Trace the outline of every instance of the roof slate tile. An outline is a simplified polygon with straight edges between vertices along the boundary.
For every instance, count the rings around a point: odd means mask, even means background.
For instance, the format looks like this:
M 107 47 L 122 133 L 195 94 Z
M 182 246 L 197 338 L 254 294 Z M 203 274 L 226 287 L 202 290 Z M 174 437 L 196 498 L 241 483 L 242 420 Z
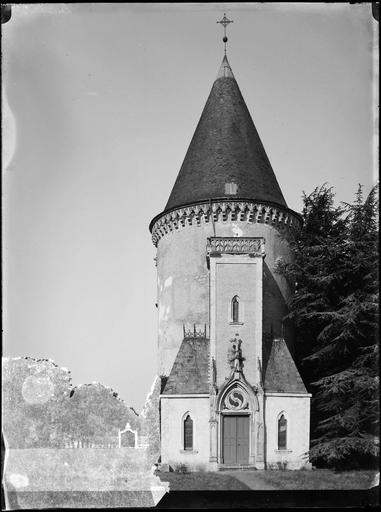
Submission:
M 264 384 L 265 391 L 270 392 L 274 392 L 307 393 L 307 391 L 284 339 L 280 338 L 273 341 L 265 373 Z
M 224 57 L 219 74 L 214 83 L 173 188 L 164 211 L 187 204 L 214 199 L 246 199 L 276 203 L 282 206 L 287 206 L 269 160 L 226 57 Z M 234 182 L 236 194 L 228 193 L 230 188 L 224 186 Z
M 184 338 L 164 388 L 163 394 L 192 394 L 209 393 L 209 388 L 208 378 L 209 374 L 209 339 L 202 337 L 196 338 Z

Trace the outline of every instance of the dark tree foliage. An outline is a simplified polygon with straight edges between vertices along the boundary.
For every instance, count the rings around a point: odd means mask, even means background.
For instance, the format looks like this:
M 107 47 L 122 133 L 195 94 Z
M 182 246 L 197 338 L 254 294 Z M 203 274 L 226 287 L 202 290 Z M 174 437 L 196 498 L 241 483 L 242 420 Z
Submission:
M 295 233 L 291 244 L 294 256 L 293 264 L 280 263 L 278 269 L 295 287 L 289 303 L 289 319 L 294 322 L 296 333 L 296 357 L 300 364 L 302 376 L 312 395 L 310 460 L 316 465 L 343 468 L 364 467 L 376 461 L 379 453 L 378 432 L 378 248 L 377 190 L 375 186 L 365 200 L 360 185 L 354 203 L 335 206 L 333 189 L 324 185 L 308 195 L 304 194 L 303 227 L 299 233 Z

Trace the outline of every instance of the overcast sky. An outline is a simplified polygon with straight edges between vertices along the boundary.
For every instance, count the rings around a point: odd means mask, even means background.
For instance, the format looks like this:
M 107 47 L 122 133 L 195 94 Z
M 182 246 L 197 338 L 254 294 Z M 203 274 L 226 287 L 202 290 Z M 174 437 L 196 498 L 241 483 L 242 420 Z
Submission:
M 164 208 L 223 57 L 222 27 L 216 24 L 225 11 L 234 22 L 228 29 L 228 58 L 289 207 L 300 212 L 302 190 L 309 192 L 326 181 L 335 188 L 338 201 L 352 201 L 359 182 L 368 193 L 375 179 L 373 137 L 372 49 L 375 45 L 369 4 L 208 3 L 204 4 L 66 4 L 12 5 L 12 19 L 3 26 L 3 107 L 4 123 L 3 176 L 3 285 L 4 355 L 49 358 L 72 371 L 73 384 L 97 381 L 113 388 L 129 404 L 139 411 L 155 377 L 157 349 L 156 269 L 154 265 L 155 250 L 148 229 L 149 221 Z

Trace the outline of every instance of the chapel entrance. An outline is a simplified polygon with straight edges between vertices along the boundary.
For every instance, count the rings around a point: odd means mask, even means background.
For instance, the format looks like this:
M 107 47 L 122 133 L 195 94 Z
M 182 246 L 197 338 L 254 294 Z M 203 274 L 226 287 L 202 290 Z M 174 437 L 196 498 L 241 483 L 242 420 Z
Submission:
M 248 464 L 249 460 L 249 415 L 223 415 L 223 460 L 224 464 Z

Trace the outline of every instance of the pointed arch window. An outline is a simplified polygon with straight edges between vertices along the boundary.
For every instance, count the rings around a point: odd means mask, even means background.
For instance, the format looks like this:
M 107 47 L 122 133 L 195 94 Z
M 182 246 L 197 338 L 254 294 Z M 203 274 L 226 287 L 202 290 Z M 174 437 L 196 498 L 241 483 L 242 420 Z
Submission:
M 234 323 L 238 323 L 239 321 L 239 298 L 236 294 L 232 299 L 231 304 L 231 310 L 232 322 Z
M 193 421 L 190 415 L 188 414 L 184 420 L 183 424 L 184 432 L 184 450 L 193 450 Z
M 278 450 L 287 449 L 287 420 L 284 414 L 282 413 L 278 419 Z

